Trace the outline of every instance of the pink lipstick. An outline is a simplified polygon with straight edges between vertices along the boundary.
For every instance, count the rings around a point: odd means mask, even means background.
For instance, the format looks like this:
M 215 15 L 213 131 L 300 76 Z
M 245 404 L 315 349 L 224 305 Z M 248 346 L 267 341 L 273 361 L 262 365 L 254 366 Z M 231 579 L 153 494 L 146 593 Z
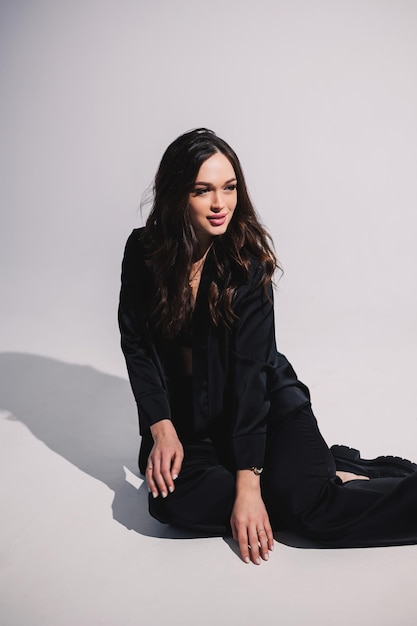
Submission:
M 214 215 L 211 217 L 206 218 L 208 219 L 211 225 L 215 226 L 219 226 L 223 225 L 226 220 L 227 216 L 228 215 L 222 214 L 224 215 Z

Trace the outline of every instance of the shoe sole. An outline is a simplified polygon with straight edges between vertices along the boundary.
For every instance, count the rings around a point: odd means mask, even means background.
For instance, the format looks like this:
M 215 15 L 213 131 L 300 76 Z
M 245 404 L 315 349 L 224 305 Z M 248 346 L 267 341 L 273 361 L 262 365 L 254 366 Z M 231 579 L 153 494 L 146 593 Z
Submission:
M 417 471 L 417 464 L 397 456 L 380 456 L 374 459 L 368 460 L 361 458 L 359 450 L 342 445 L 332 445 L 330 450 L 335 459 L 337 470 L 353 472 L 353 473 L 365 475 L 371 478 L 396 477 L 404 477 Z

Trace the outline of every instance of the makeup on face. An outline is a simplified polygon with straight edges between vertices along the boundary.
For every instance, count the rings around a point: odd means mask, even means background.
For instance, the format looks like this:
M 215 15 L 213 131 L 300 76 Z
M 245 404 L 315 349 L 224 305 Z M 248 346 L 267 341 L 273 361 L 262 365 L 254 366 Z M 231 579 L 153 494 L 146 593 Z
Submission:
M 237 202 L 237 179 L 232 165 L 225 155 L 221 153 L 215 153 L 202 164 L 198 173 L 192 190 L 189 195 L 188 212 L 190 221 L 200 242 L 204 246 L 209 245 L 213 237 L 225 233 L 232 218 Z

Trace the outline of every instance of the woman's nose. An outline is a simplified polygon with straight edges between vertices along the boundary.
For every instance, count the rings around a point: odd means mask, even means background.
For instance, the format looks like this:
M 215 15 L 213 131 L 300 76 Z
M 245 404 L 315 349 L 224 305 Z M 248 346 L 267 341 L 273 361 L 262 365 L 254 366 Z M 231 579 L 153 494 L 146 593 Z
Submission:
M 214 196 L 213 194 L 211 209 L 217 212 L 221 210 L 224 206 L 224 205 L 221 192 L 214 192 Z

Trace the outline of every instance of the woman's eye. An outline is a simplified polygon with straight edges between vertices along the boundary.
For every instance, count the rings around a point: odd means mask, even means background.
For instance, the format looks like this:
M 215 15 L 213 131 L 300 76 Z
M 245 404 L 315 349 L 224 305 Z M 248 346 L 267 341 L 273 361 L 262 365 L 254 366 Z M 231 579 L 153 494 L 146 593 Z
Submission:
M 204 194 L 208 192 L 208 189 L 206 188 L 199 188 L 194 190 L 194 194 L 195 196 L 199 196 Z
M 237 188 L 237 184 L 232 184 L 225 187 L 226 192 L 227 191 L 235 191 Z

